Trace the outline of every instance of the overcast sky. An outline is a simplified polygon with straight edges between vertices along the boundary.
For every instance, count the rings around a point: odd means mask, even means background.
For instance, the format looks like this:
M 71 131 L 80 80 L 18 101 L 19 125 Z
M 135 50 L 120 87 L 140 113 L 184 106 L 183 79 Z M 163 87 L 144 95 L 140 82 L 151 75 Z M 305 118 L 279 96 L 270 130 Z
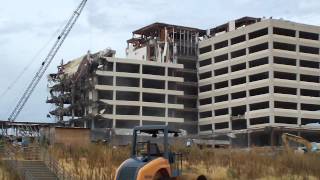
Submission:
M 221 24 L 227 21 L 245 16 L 282 18 L 287 20 L 316 25 L 320 25 L 320 0 L 271 0 L 267 1 L 251 0 L 229 0 L 223 1 L 211 0 L 114 0 L 88 0 L 84 11 L 50 66 L 47 73 L 56 72 L 56 67 L 62 59 L 67 61 L 85 54 L 88 50 L 97 51 L 110 47 L 116 50 L 118 57 L 125 57 L 126 40 L 131 37 L 131 31 L 154 22 L 162 22 L 207 29 Z M 26 1 L 16 0 L 0 0 L 1 4 L 0 9 L 0 92 L 1 95 L 14 80 L 14 86 L 5 95 L 0 97 L 0 119 L 7 119 L 12 109 L 39 67 L 54 42 L 47 43 L 55 34 L 59 27 L 63 26 L 81 0 L 30 0 Z M 51 121 L 45 116 L 54 107 L 45 103 L 48 93 L 46 76 L 44 77 L 19 116 L 17 121 Z M 19 80 L 15 81 L 16 77 L 27 67 L 29 67 Z M 42 49 L 41 54 L 37 53 Z

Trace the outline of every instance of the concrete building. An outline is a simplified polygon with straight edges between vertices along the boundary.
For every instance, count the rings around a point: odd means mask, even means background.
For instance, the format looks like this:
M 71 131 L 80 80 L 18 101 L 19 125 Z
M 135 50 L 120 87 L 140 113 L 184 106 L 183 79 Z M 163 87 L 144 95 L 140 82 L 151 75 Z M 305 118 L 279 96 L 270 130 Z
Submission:
M 90 53 L 75 60 L 69 62 L 58 67 L 58 73 L 49 75 L 50 89 L 51 96 L 47 102 L 56 104 L 57 108 L 49 113 L 55 116 L 61 122 L 67 118 L 72 126 L 89 127 L 93 129 L 102 128 L 111 128 L 123 134 L 130 132 L 133 127 L 140 125 L 165 124 L 186 130 L 189 133 L 197 133 L 198 112 L 197 109 L 197 73 L 196 69 L 197 59 L 197 42 L 199 35 L 204 31 L 194 28 L 171 25 L 160 23 L 155 23 L 133 32 L 133 37 L 127 41 L 128 47 L 126 51 L 128 58 L 115 58 L 115 52 L 111 50 L 107 50 L 92 54 Z
M 319 64 L 320 60 L 319 51 L 320 44 L 319 37 L 320 27 L 316 26 L 301 24 L 283 20 L 244 17 L 211 29 L 210 31 L 199 44 L 199 134 L 226 134 L 230 133 L 238 135 L 233 142 L 251 145 L 274 145 L 280 143 L 280 133 L 288 131 L 306 136 L 312 135 L 313 139 L 319 138 L 319 129 L 315 131 L 307 125 L 320 122 L 320 103 Z M 316 131 L 318 136 L 313 136 Z

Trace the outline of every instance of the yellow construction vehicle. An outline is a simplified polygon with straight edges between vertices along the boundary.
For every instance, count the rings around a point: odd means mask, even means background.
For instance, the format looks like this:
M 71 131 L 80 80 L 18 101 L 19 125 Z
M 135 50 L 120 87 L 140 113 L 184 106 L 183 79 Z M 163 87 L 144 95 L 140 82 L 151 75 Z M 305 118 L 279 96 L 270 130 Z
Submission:
M 282 136 L 282 141 L 284 146 L 287 151 L 291 151 L 291 150 L 289 142 L 291 141 L 305 146 L 302 149 L 303 151 L 308 153 L 313 152 L 319 152 L 320 148 L 318 144 L 313 142 L 309 142 L 309 141 L 305 139 L 300 136 L 295 135 L 287 133 L 283 133 Z
M 180 131 L 172 129 L 167 126 L 161 125 L 151 125 L 149 126 L 143 126 L 135 127 L 133 131 L 133 139 L 132 144 L 131 157 L 122 163 L 117 170 L 115 180 L 163 180 L 176 179 L 181 176 L 182 170 L 182 155 L 177 153 L 171 152 L 169 145 L 169 136 L 176 137 L 180 132 Z

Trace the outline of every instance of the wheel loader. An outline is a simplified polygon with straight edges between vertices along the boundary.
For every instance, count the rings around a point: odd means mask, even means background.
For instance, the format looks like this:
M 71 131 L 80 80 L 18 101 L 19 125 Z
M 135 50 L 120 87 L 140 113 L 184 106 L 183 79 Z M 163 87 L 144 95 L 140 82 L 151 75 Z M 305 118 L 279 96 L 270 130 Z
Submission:
M 176 179 L 181 176 L 182 170 L 182 155 L 178 153 L 170 152 L 169 137 L 177 137 L 180 132 L 179 130 L 176 130 L 164 125 L 151 125 L 149 126 L 143 126 L 135 127 L 133 131 L 133 136 L 131 153 L 131 157 L 123 162 L 119 167 L 116 172 L 115 180 L 167 180 Z

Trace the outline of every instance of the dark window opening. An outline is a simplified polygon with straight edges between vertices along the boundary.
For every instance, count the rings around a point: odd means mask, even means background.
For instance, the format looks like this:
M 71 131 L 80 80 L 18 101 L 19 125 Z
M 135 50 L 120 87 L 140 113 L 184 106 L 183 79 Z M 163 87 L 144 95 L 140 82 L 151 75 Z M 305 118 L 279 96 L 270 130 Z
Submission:
M 242 64 L 238 64 L 231 66 L 231 71 L 234 72 L 239 71 L 245 69 L 246 69 L 246 63 L 240 63 Z
M 208 46 L 206 46 L 199 49 L 200 54 L 203 54 L 211 51 L 212 50 L 212 46 L 210 45 Z
M 168 81 L 168 89 L 171 90 L 177 90 L 178 89 L 177 86 L 177 82 L 172 81 Z
M 224 54 L 219 56 L 214 57 L 214 59 L 215 63 L 216 63 L 228 60 L 228 54 Z
M 254 125 L 263 124 L 269 123 L 269 117 L 260 117 L 256 118 L 251 118 L 250 121 L 250 125 Z
M 145 125 L 165 125 L 165 122 L 157 121 L 142 121 L 142 124 Z
M 201 67 L 212 64 L 211 59 L 204 59 L 206 60 L 199 61 L 199 66 Z
M 299 90 L 301 91 L 301 95 L 304 96 L 316 97 L 320 97 L 320 91 L 318 90 L 314 90 L 304 89 Z
M 223 48 L 228 46 L 228 40 L 224 40 L 226 41 L 219 42 L 214 44 L 214 48 L 217 49 L 215 50 Z
M 111 91 L 99 90 L 98 93 L 98 99 L 105 99 L 112 100 L 113 98 L 113 91 Z
M 319 35 L 317 33 L 313 33 L 301 31 L 299 33 L 299 38 L 307 39 L 314 40 L 319 40 Z
M 302 103 L 301 106 L 301 110 L 310 111 L 319 111 L 320 109 L 320 105 L 312 104 L 306 104 Z
M 229 73 L 228 72 L 228 67 L 223 68 L 214 70 L 214 75 L 217 76 L 225 74 Z
M 116 120 L 116 128 L 122 128 L 131 129 L 135 127 L 140 125 L 140 121 L 134 120 Z
M 140 107 L 138 106 L 121 106 L 117 105 L 116 108 L 116 114 L 121 115 L 139 115 L 140 113 Z
M 184 81 L 187 82 L 197 82 L 198 81 L 197 74 L 193 73 L 195 74 L 189 73 L 185 73 L 184 76 Z
M 269 63 L 268 58 L 269 57 L 266 57 L 258 59 L 251 61 L 249 61 L 249 66 L 250 68 L 263 65 L 266 64 L 268 64 Z
M 304 60 L 300 60 L 300 65 L 301 67 L 314 68 L 318 69 L 320 66 L 319 67 L 319 62 L 311 61 Z
M 196 69 L 197 63 L 197 61 L 187 61 L 184 59 L 180 59 L 179 57 L 178 62 L 178 64 L 183 64 L 185 70 L 186 69 Z
M 213 112 L 215 112 L 215 116 L 227 115 L 229 113 L 228 108 L 223 108 L 225 109 L 218 109 Z
M 134 101 L 139 101 L 140 95 L 140 93 L 138 92 L 131 92 L 121 91 L 117 91 L 116 94 L 116 100 Z
M 281 28 L 274 27 L 273 30 L 273 34 L 281 35 L 286 36 L 295 37 L 295 30 L 293 30 Z
M 215 123 L 215 128 L 216 130 L 220 129 L 224 129 L 229 128 L 229 123 L 227 122 L 222 122 L 220 123 Z
M 275 116 L 275 123 L 279 123 L 290 124 L 297 124 L 297 118 L 291 117 L 277 116 Z
M 207 71 L 209 72 L 201 73 L 199 76 L 200 80 L 208 78 L 211 78 L 212 76 L 212 72 L 211 71 Z
M 268 72 L 264 72 L 262 73 L 257 74 L 253 75 L 250 75 L 249 77 L 249 81 L 252 82 L 261 80 L 266 79 L 270 78 L 269 77 L 269 73 Z
M 98 79 L 98 84 L 101 85 L 113 85 L 113 77 L 109 76 L 98 76 L 97 81 Z
M 304 125 L 314 123 L 320 123 L 320 119 L 316 119 L 302 118 L 301 120 L 301 124 Z
M 198 93 L 198 88 L 196 87 L 190 87 L 182 89 L 184 90 L 184 94 L 187 95 L 197 95 Z
M 250 96 L 254 96 L 258 95 L 267 94 L 269 93 L 269 87 L 263 87 L 261 88 L 253 89 L 249 91 Z
M 239 43 L 244 42 L 246 39 L 245 35 L 242 35 L 231 39 L 231 45 Z
M 295 88 L 283 87 L 275 86 L 274 89 L 274 93 L 284 94 L 288 94 L 295 95 L 297 94 L 297 89 Z
M 296 74 L 284 72 L 274 72 L 274 78 L 282 79 L 291 80 L 296 80 Z
M 267 49 L 268 49 L 268 43 L 262 43 L 264 44 L 260 44 L 253 46 L 249 47 L 249 53 L 253 53 Z
M 160 67 L 152 66 L 143 65 L 143 74 L 159 75 L 165 75 L 165 69 L 164 67 Z
M 249 39 L 252 39 L 260 37 L 268 34 L 268 28 L 265 28 L 263 29 L 249 33 Z
M 319 76 L 315 76 L 309 75 L 300 74 L 300 79 L 301 81 L 310 82 L 318 83 L 319 81 Z
M 246 55 L 246 49 L 242 49 L 240 50 L 236 50 L 238 51 L 231 52 L 231 58 L 234 58 Z
M 209 125 L 199 125 L 200 132 L 201 131 L 212 131 L 212 124 L 207 124 Z
M 269 107 L 269 101 L 265 101 L 267 102 L 262 102 L 251 104 L 248 106 L 250 107 L 250 111 L 253 111 L 263 109 L 268 109 Z
M 142 98 L 143 101 L 146 102 L 152 102 L 161 103 L 165 103 L 165 95 L 161 94 L 147 93 L 143 93 Z
M 161 89 L 165 89 L 165 81 L 157 80 L 155 80 L 143 79 L 143 88 L 150 88 Z
M 131 64 L 125 63 L 117 63 L 116 66 L 116 71 L 119 72 L 135 73 L 139 73 L 140 69 L 140 65 Z
M 246 129 L 247 127 L 247 123 L 245 119 L 240 119 L 242 120 L 234 120 L 231 122 L 232 126 L 232 130 L 237 130 Z
M 244 106 L 239 106 L 233 107 L 231 108 L 232 114 L 230 115 L 235 116 L 241 116 L 245 114 L 246 110 L 246 105 L 242 105 Z
M 215 84 L 215 89 L 219 89 L 223 88 L 228 87 L 228 81 L 222 81 L 224 82 L 215 83 L 214 86 Z
M 246 96 L 246 91 L 242 91 L 240 92 L 232 93 L 231 95 L 231 99 L 236 99 L 245 98 Z
M 164 117 L 165 115 L 165 108 L 161 108 L 149 107 L 143 107 L 143 113 L 142 111 L 143 116 L 155 116 Z
M 299 48 L 300 52 L 304 53 L 315 54 L 319 54 L 319 48 L 314 47 L 304 46 L 300 45 Z
M 241 84 L 245 84 L 246 82 L 246 77 L 239 77 L 241 78 L 233 79 L 231 81 L 231 85 L 233 86 Z
M 296 51 L 296 45 L 292 44 L 285 43 L 275 42 L 273 44 L 274 49 L 277 49 L 291 51 Z
M 291 109 L 296 110 L 297 108 L 297 103 L 290 102 L 276 101 L 274 103 L 275 108 L 287 109 Z
M 287 65 L 296 66 L 296 59 L 287 58 L 281 57 L 274 57 L 274 63 L 279 64 Z
M 228 101 L 228 95 L 219 95 L 221 96 L 216 96 L 215 99 L 215 103 L 226 101 Z
M 139 87 L 140 85 L 140 79 L 136 78 L 120 77 L 116 77 L 116 86 L 120 86 L 133 87 Z
M 203 112 L 200 112 L 200 118 L 205 118 L 212 117 L 212 111 L 207 111 Z
M 211 98 L 200 99 L 200 105 L 203 105 L 212 104 L 212 98 L 210 97 Z
M 208 85 L 202 86 L 201 85 L 199 89 L 201 93 L 204 92 L 211 91 L 212 89 L 212 85 L 210 84 Z

